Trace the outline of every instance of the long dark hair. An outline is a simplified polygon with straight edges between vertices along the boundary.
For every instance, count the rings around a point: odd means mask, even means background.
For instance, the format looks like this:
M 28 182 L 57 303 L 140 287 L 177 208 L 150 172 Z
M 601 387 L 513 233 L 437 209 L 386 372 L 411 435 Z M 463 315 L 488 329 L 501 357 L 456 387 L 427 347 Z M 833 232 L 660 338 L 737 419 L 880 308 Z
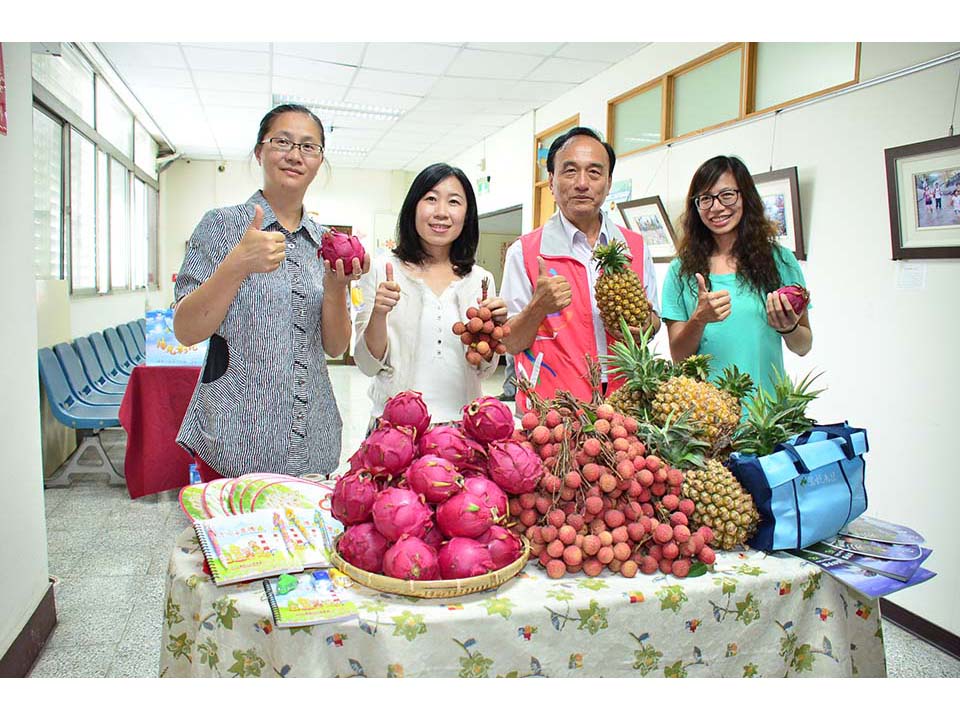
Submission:
M 725 172 L 731 171 L 738 185 L 743 211 L 742 217 L 736 229 L 737 237 L 732 249 L 732 254 L 736 262 L 738 279 L 762 295 L 775 290 L 781 285 L 781 277 L 776 265 L 774 253 L 779 251 L 775 226 L 765 218 L 763 203 L 750 173 L 740 158 L 729 156 L 717 156 L 703 163 L 696 171 L 690 184 L 684 213 L 680 220 L 681 234 L 678 251 L 681 279 L 685 278 L 696 288 L 695 273 L 701 273 L 710 289 L 710 258 L 717 248 L 711 232 L 702 221 L 695 202 L 697 196 L 710 190 Z
M 285 113 L 290 112 L 300 113 L 306 115 L 310 118 L 318 125 L 320 132 L 320 144 L 325 147 L 325 131 L 322 123 L 317 115 L 305 106 L 297 104 L 283 104 L 275 107 L 268 112 L 261 120 L 257 137 L 257 146 L 265 140 L 268 133 L 275 118 Z
M 440 182 L 450 176 L 456 177 L 463 187 L 467 205 L 463 228 L 460 235 L 453 243 L 450 249 L 450 259 L 457 276 L 464 277 L 472 270 L 479 241 L 479 226 L 475 195 L 470 181 L 461 169 L 442 163 L 438 163 L 429 166 L 420 172 L 413 181 L 403 202 L 397 224 L 397 243 L 393 253 L 399 260 L 416 265 L 421 265 L 428 256 L 422 245 L 422 241 L 416 229 L 416 209 L 420 200 Z

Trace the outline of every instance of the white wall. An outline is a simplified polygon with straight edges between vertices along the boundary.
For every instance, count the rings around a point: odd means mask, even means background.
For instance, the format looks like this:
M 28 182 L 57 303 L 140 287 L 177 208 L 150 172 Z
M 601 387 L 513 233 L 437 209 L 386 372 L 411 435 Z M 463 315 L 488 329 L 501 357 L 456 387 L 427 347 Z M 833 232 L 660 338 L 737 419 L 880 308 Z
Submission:
M 810 409 L 822 421 L 844 419 L 868 429 L 871 449 L 867 456 L 867 484 L 871 515 L 911 525 L 924 534 L 934 552 L 926 565 L 940 576 L 923 585 L 896 594 L 890 599 L 932 622 L 960 635 L 960 620 L 952 606 L 960 592 L 960 548 L 954 540 L 955 510 L 960 504 L 953 447 L 960 390 L 955 370 L 960 349 L 955 314 L 955 289 L 960 283 L 960 261 L 923 261 L 927 284 L 919 290 L 897 290 L 898 263 L 892 261 L 883 148 L 945 136 L 952 121 L 960 128 L 960 119 L 951 117 L 960 63 L 956 61 L 781 114 L 775 122 L 771 117 L 618 160 L 613 180 L 632 179 L 633 197 L 660 195 L 672 220 L 677 221 L 692 173 L 703 161 L 717 154 L 738 154 L 755 173 L 797 165 L 800 180 L 804 230 L 809 260 L 802 265 L 815 303 L 810 315 L 815 338 L 812 352 L 805 358 L 787 357 L 787 370 L 794 375 L 822 369 L 827 392 Z M 607 100 L 714 48 L 714 44 L 653 44 L 534 113 L 533 128 L 511 127 L 486 141 L 486 171 L 494 179 L 513 172 L 525 180 L 504 182 L 498 205 L 524 204 L 524 230 L 530 230 L 532 186 L 530 163 L 534 134 L 579 112 L 582 123 L 605 131 Z M 959 49 L 960 44 L 863 44 L 861 58 L 861 79 L 870 79 Z M 485 154 L 479 145 L 451 161 L 465 166 Z M 657 265 L 661 288 L 666 265 Z
M 209 209 L 245 202 L 262 184 L 262 173 L 255 161 L 227 161 L 223 172 L 218 170 L 220 163 L 214 161 L 178 160 L 160 175 L 160 273 L 162 301 L 168 304 L 173 301 L 171 276 L 180 270 L 186 243 L 203 214 Z M 383 234 L 387 216 L 396 217 L 413 176 L 408 172 L 367 170 L 334 167 L 328 171 L 322 169 L 308 191 L 304 203 L 307 210 L 319 212 L 321 222 L 338 225 L 351 225 L 367 249 L 375 248 L 377 233 Z
M 5 179 L 0 197 L 0 215 L 4 220 L 4 232 L 1 238 L 5 279 L 0 285 L 0 306 L 5 308 L 0 335 L 5 351 L 0 368 L 0 385 L 3 389 L 3 400 L 0 404 L 0 457 L 4 458 L 3 502 L 0 506 L 0 566 L 3 572 L 3 591 L 0 595 L 0 657 L 6 652 L 37 607 L 48 587 L 48 564 L 41 462 L 37 354 L 37 331 L 33 257 L 32 183 L 9 179 L 32 177 L 32 92 L 30 44 L 3 42 L 3 56 L 6 82 L 8 135 L 0 137 L 0 164 Z

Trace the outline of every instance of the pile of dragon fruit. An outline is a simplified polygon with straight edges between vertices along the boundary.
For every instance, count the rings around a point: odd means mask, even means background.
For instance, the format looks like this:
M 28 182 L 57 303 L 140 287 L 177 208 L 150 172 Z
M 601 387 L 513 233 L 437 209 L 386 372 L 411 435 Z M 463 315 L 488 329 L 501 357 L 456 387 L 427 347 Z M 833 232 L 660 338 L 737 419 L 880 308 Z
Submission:
M 372 573 L 413 580 L 457 579 L 482 575 L 508 565 L 520 557 L 523 548 L 519 536 L 507 527 L 509 501 L 537 488 L 545 471 L 540 457 L 515 427 L 511 409 L 494 397 L 483 396 L 463 408 L 463 420 L 453 425 L 432 426 L 428 409 L 419 392 L 405 390 L 388 400 L 377 427 L 350 459 L 350 470 L 337 480 L 332 499 L 332 514 L 346 526 L 337 550 L 348 563 Z

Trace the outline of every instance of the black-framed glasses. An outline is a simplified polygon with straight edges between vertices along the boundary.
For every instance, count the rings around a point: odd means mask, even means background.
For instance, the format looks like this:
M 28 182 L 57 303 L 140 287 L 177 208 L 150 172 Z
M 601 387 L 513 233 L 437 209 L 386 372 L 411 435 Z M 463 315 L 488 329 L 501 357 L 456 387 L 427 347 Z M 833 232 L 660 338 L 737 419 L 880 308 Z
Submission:
M 722 206 L 727 207 L 734 205 L 736 203 L 741 191 L 737 189 L 726 189 L 716 194 L 705 193 L 693 198 L 695 204 L 701 210 L 708 210 L 714 205 L 714 199 L 718 200 Z
M 280 152 L 286 153 L 290 152 L 293 148 L 299 148 L 301 155 L 308 157 L 317 157 L 321 155 L 324 149 L 322 145 L 308 142 L 304 143 L 296 143 L 284 137 L 273 137 L 262 141 L 262 144 L 269 144 L 271 148 Z

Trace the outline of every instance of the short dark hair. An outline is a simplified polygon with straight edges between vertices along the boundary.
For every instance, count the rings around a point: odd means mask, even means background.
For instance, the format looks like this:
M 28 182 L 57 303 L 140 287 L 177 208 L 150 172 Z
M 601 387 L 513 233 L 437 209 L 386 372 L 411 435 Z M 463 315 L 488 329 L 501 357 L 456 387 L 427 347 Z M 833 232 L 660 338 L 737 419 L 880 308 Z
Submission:
M 321 121 L 317 115 L 305 106 L 297 104 L 283 104 L 275 107 L 268 112 L 262 119 L 260 123 L 257 139 L 258 145 L 264 141 L 268 132 L 269 132 L 274 119 L 283 114 L 290 112 L 300 113 L 308 116 L 318 125 L 320 132 L 320 144 L 325 147 L 325 133 L 323 125 Z
M 577 126 L 569 130 L 555 139 L 551 144 L 548 152 L 547 161 L 547 169 L 548 173 L 554 173 L 554 160 L 557 153 L 568 141 L 577 136 L 586 136 L 596 140 L 604 147 L 607 153 L 609 161 L 609 170 L 608 175 L 612 176 L 616 161 L 616 156 L 613 147 L 607 142 L 603 140 L 597 132 L 590 128 L 581 126 Z
M 416 229 L 416 209 L 420 200 L 440 182 L 450 176 L 456 177 L 463 187 L 467 204 L 464 224 L 460 236 L 456 238 L 450 249 L 450 258 L 456 274 L 460 277 L 464 277 L 472 270 L 479 241 L 479 229 L 478 214 L 475 195 L 470 181 L 462 170 L 444 163 L 437 163 L 429 166 L 420 172 L 413 181 L 403 202 L 398 219 L 397 228 L 397 243 L 393 254 L 402 261 L 419 266 L 428 256 L 422 245 L 422 241 Z

